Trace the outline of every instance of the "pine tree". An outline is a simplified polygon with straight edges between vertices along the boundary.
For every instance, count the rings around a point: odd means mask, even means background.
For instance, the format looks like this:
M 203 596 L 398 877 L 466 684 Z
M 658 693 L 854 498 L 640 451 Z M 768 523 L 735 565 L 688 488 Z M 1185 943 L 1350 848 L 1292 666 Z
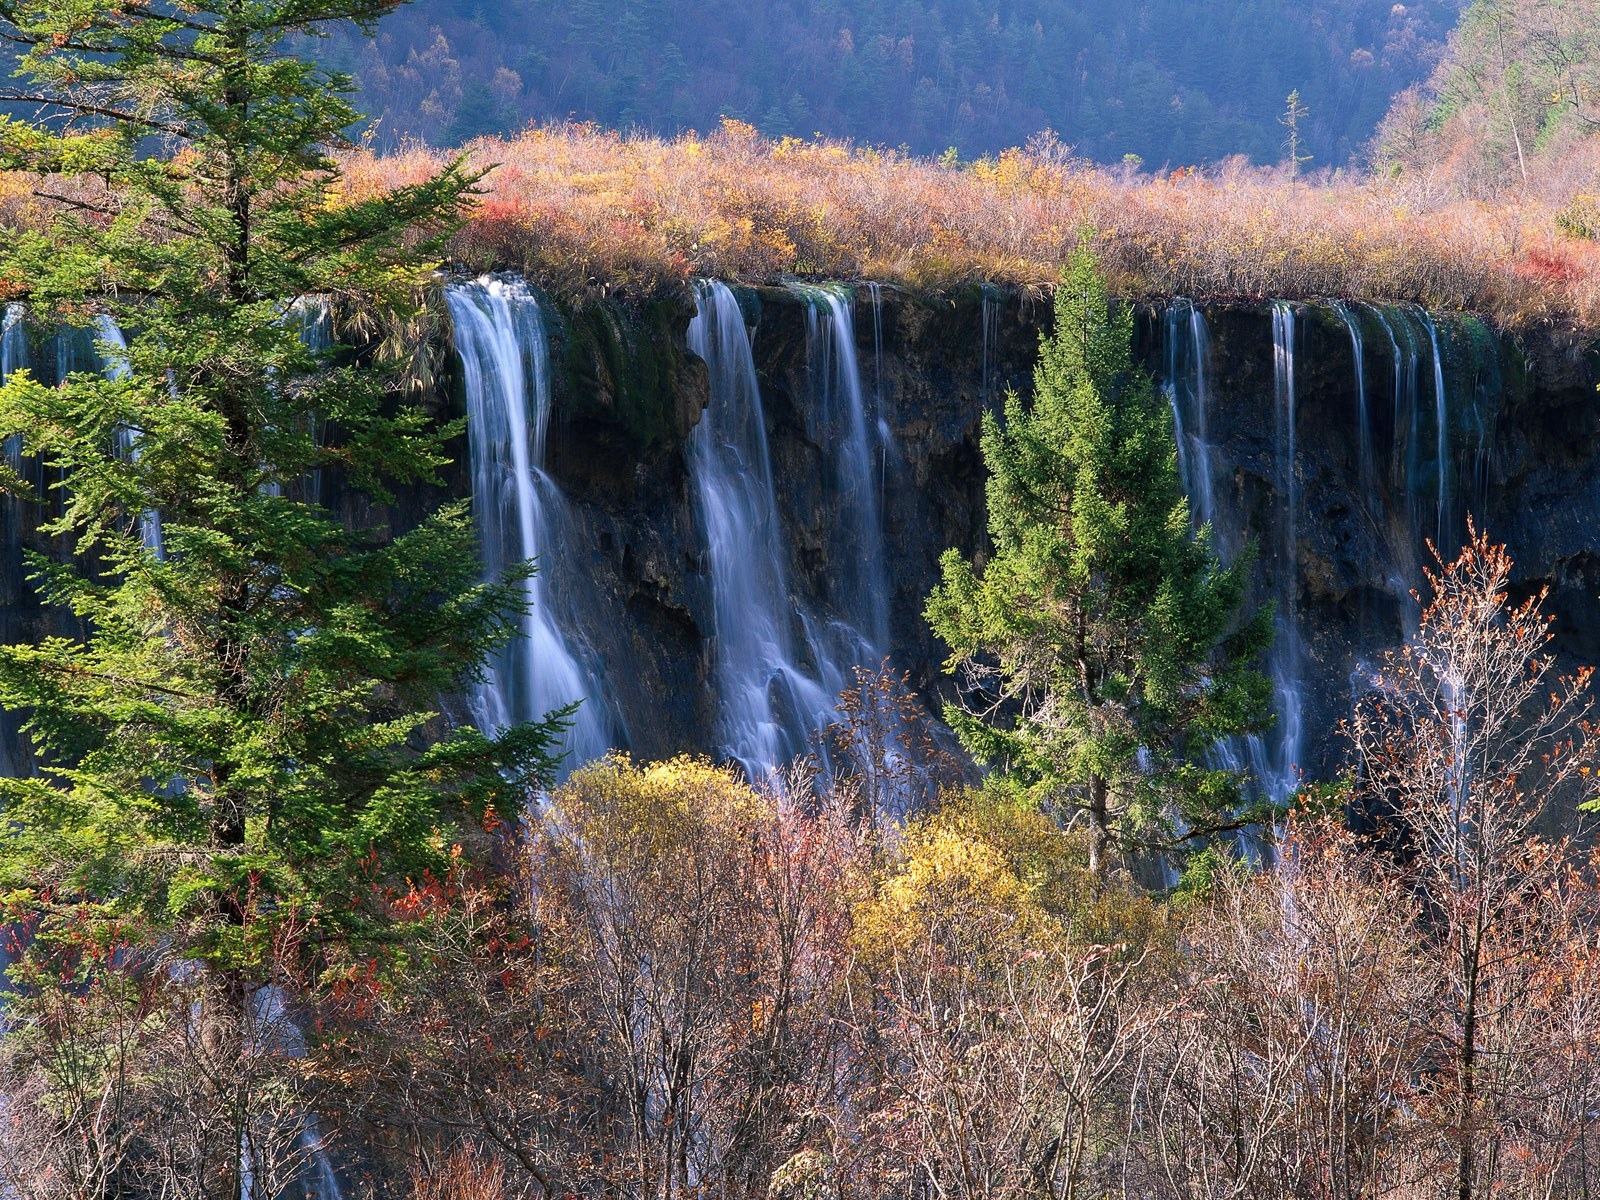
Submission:
M 1311 155 L 1301 153 L 1301 123 L 1311 112 L 1301 102 L 1299 91 L 1295 89 L 1288 94 L 1285 110 L 1278 120 L 1288 131 L 1284 146 L 1287 155 L 1286 162 L 1291 179 L 1298 178 L 1301 168 L 1312 159 Z
M 1207 752 L 1227 737 L 1263 727 L 1271 688 L 1254 665 L 1270 638 L 1271 610 L 1241 615 L 1249 555 L 1225 568 L 1212 548 L 1209 527 L 1194 532 L 1178 474 L 1173 425 L 1168 406 L 1132 358 L 1133 314 L 1127 307 L 1113 312 L 1093 253 L 1080 247 L 1055 294 L 1055 332 L 1042 339 L 1031 408 L 1010 392 L 1002 421 L 986 415 L 982 436 L 992 553 L 981 569 L 952 549 L 942 559 L 943 580 L 928 599 L 927 618 L 952 651 L 946 666 L 960 677 L 962 703 L 946 707 L 946 718 L 974 756 L 1026 786 L 1071 825 L 1088 824 L 1091 870 L 1103 875 L 1112 850 L 1183 843 L 1264 815 L 1240 806 L 1239 775 L 1207 765 Z
M 550 725 L 516 728 L 492 739 L 437 716 L 438 700 L 478 675 L 490 650 L 514 633 L 521 577 L 483 583 L 466 506 L 444 506 L 405 533 L 381 522 L 353 529 L 307 497 L 306 479 L 332 472 L 376 515 L 399 489 L 436 483 L 456 426 L 436 424 L 410 401 L 398 367 L 304 344 L 293 302 L 313 296 L 393 328 L 414 317 L 439 239 L 455 225 L 474 183 L 459 165 L 375 199 L 347 200 L 332 153 L 353 121 L 349 80 L 284 53 L 285 40 L 352 21 L 365 28 L 398 5 L 390 0 L 199 0 L 178 4 L 0 2 L 0 34 L 23 47 L 23 83 L 4 97 L 38 107 L 39 120 L 0 119 L 0 167 L 35 173 L 51 215 L 43 228 L 11 231 L 0 257 L 0 281 L 40 325 L 90 327 L 108 317 L 129 332 L 126 372 L 72 375 L 56 388 L 17 374 L 0 393 L 0 438 L 17 436 L 49 485 L 39 511 L 65 556 L 30 560 L 41 597 L 75 615 L 82 635 L 0 648 L 0 705 L 23 714 L 43 768 L 35 778 L 0 781 L 0 892 L 35 932 L 6 1049 L 26 1053 L 53 980 L 69 979 L 82 996 L 117 976 L 138 1001 L 185 976 L 155 962 L 200 963 L 219 1016 L 220 1110 L 240 1115 L 197 1165 L 208 1195 L 247 1195 L 260 1167 L 245 1154 L 252 1102 L 225 1064 L 253 1050 L 248 1025 L 291 927 L 307 972 L 384 932 L 383 888 L 450 866 L 453 846 L 491 810 L 515 814 L 549 767 Z M 129 1064 L 111 1055 L 108 1080 Z M 124 1177 L 98 1185 L 120 1195 Z

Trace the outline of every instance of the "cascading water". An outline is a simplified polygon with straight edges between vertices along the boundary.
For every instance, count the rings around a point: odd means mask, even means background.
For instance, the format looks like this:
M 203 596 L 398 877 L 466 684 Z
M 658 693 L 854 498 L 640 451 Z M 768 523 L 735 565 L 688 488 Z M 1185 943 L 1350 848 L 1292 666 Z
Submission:
M 832 597 L 837 614 L 860 642 L 870 661 L 884 653 L 888 644 L 889 591 L 886 572 L 878 468 L 889 448 L 884 441 L 886 427 L 868 414 L 856 350 L 853 310 L 848 294 L 836 289 L 805 288 L 809 361 L 816 402 L 811 418 L 813 439 L 824 450 L 825 480 L 833 516 Z
M 301 342 L 308 350 L 319 357 L 327 354 L 334 345 L 333 313 L 327 298 L 322 296 L 303 296 L 296 299 L 290 307 L 289 318 L 295 327 Z M 320 505 L 322 501 L 322 469 L 318 467 L 312 469 L 293 489 L 298 497 L 313 505 Z M 314 419 L 314 427 L 307 430 L 320 442 L 325 433 L 321 419 Z
M 1182 334 L 1182 319 L 1185 307 L 1190 302 L 1175 298 L 1168 306 L 1165 313 L 1165 344 L 1166 374 L 1164 389 L 1172 409 L 1177 457 L 1181 480 L 1193 507 L 1197 483 L 1195 479 L 1186 428 L 1185 406 L 1182 388 L 1184 338 Z
M 760 779 L 807 750 L 810 737 L 830 720 L 834 698 L 802 664 L 796 645 L 796 631 L 761 398 L 749 338 L 736 296 L 723 284 L 703 281 L 696 289 L 698 310 L 688 329 L 687 346 L 709 365 L 711 399 L 689 441 L 689 466 L 709 552 L 714 613 L 714 662 L 720 702 L 719 740 L 724 753 L 740 762 L 750 779 Z
M 473 702 L 474 718 L 489 732 L 534 719 L 574 702 L 581 702 L 561 743 L 564 772 L 602 755 L 622 741 L 599 661 L 577 633 L 574 614 L 560 609 L 562 578 L 560 550 L 569 523 L 566 500 L 544 470 L 546 432 L 550 414 L 551 390 L 546 333 L 538 303 L 523 282 L 486 276 L 476 282 L 456 284 L 447 289 L 466 396 L 475 509 L 487 575 L 493 578 L 514 564 L 535 559 L 539 569 L 524 585 L 529 612 L 521 619 L 521 635 L 499 655 Z
M 1273 799 L 1284 800 L 1296 791 L 1303 750 L 1302 708 L 1303 704 L 1302 659 L 1298 612 L 1298 478 L 1296 456 L 1296 312 L 1288 302 L 1276 302 L 1273 307 L 1276 472 L 1279 486 L 1279 532 L 1276 546 L 1278 595 L 1277 631 L 1269 661 L 1276 699 L 1277 719 L 1274 753 L 1261 766 L 1261 777 Z
M 1424 542 L 1432 539 L 1447 558 L 1456 552 L 1469 510 L 1485 503 L 1488 434 L 1499 392 L 1498 346 L 1477 345 L 1477 376 L 1470 394 L 1454 394 L 1447 358 L 1463 339 L 1447 340 L 1445 323 L 1417 307 L 1334 303 L 1331 308 L 1344 327 L 1350 349 L 1350 408 L 1356 477 L 1351 488 L 1360 507 L 1362 563 L 1378 567 L 1377 586 L 1350 589 L 1356 623 L 1364 636 L 1389 646 L 1414 630 L 1418 614 L 1413 588 L 1420 584 Z M 1303 340 L 1296 305 L 1273 305 L 1274 387 L 1275 416 L 1271 478 L 1277 495 L 1267 547 L 1278 608 L 1278 633 L 1268 664 L 1274 683 L 1278 727 L 1269 744 L 1250 748 L 1250 760 L 1274 797 L 1290 794 L 1305 747 L 1306 666 L 1301 624 L 1298 538 L 1302 519 L 1297 449 L 1297 361 Z M 1193 436 L 1185 480 L 1198 509 L 1210 496 L 1193 465 Z M 1184 349 L 1168 347 L 1169 373 L 1176 373 L 1175 398 L 1182 395 Z M 1366 669 L 1357 663 L 1349 681 L 1356 694 L 1369 685 Z M 1168 337 L 1177 339 L 1181 314 L 1168 310 Z M 1387 350 L 1388 365 L 1374 368 L 1368 358 Z M 1393 607 L 1370 600 L 1385 591 Z
M 981 397 L 986 407 L 991 407 L 994 396 L 994 370 L 991 364 L 993 356 L 998 352 L 999 332 L 999 321 L 1002 309 L 1003 297 L 992 288 L 986 286 L 982 290 L 981 301 L 982 356 L 981 361 Z
M 1215 525 L 1216 509 L 1208 425 L 1210 336 L 1203 313 L 1190 300 L 1176 299 L 1166 310 L 1167 362 L 1168 375 L 1166 388 L 1172 407 L 1181 477 L 1196 526 Z
M 127 379 L 131 373 L 128 344 L 122 331 L 110 317 L 102 315 L 96 318 L 95 333 L 95 348 L 101 371 L 108 380 L 117 381 Z M 158 559 L 164 557 L 165 553 L 160 514 L 153 510 L 147 509 L 140 512 L 139 523 L 141 542 Z M 116 435 L 117 451 L 124 458 L 135 463 L 139 456 L 139 436 L 137 431 L 119 426 Z
M 1273 483 L 1278 496 L 1270 545 L 1277 605 L 1277 634 L 1266 664 L 1274 686 L 1275 728 L 1267 734 L 1232 738 L 1216 745 L 1211 752 L 1215 766 L 1246 774 L 1267 798 L 1280 802 L 1292 796 L 1298 784 L 1298 769 L 1303 751 L 1303 670 L 1297 617 L 1298 483 L 1296 472 L 1296 313 L 1290 304 L 1273 305 L 1274 399 Z M 1166 310 L 1166 387 L 1172 404 L 1182 478 L 1196 528 L 1211 523 L 1219 550 L 1225 554 L 1245 545 L 1245 530 L 1217 528 L 1219 509 L 1212 469 L 1208 426 L 1210 338 L 1203 312 L 1189 301 L 1179 299 Z M 1258 849 L 1248 837 L 1241 848 L 1253 856 Z
M 1403 581 L 1417 576 L 1422 538 L 1439 536 L 1448 483 L 1448 466 L 1441 452 L 1448 423 L 1440 419 L 1447 413 L 1441 376 L 1436 375 L 1433 411 L 1428 415 L 1421 400 L 1422 341 L 1418 336 L 1420 320 L 1411 308 L 1368 306 L 1386 335 L 1393 361 L 1393 408 L 1391 477 L 1398 494 L 1405 498 L 1405 521 L 1395 535 L 1404 543 L 1391 585 L 1410 590 Z M 1426 420 L 1435 422 L 1434 438 L 1429 439 Z
M 1342 303 L 1334 303 L 1333 308 L 1345 326 L 1351 341 L 1353 364 L 1353 380 L 1357 402 L 1358 476 L 1361 497 L 1364 503 L 1370 506 L 1376 501 L 1376 472 L 1366 383 L 1364 338 L 1358 322 L 1348 306 Z
M 0 383 L 10 377 L 13 373 L 30 365 L 23 305 L 13 302 L 5 307 L 3 332 L 0 336 Z M 21 469 L 22 440 L 19 434 L 6 440 L 4 451 L 8 461 L 13 469 Z
M 1419 317 L 1429 337 L 1432 355 L 1435 416 L 1437 519 L 1436 523 L 1435 542 L 1441 553 L 1448 553 L 1449 549 L 1446 545 L 1447 502 L 1450 494 L 1449 475 L 1449 416 L 1442 356 L 1436 322 L 1424 311 L 1419 311 Z
M 884 343 L 882 289 L 879 283 L 869 283 L 867 287 L 872 314 L 873 327 L 874 365 L 873 407 L 877 417 L 878 455 L 878 498 L 880 515 L 886 506 L 891 466 L 891 454 L 895 445 L 892 429 L 888 422 L 884 388 L 883 350 Z

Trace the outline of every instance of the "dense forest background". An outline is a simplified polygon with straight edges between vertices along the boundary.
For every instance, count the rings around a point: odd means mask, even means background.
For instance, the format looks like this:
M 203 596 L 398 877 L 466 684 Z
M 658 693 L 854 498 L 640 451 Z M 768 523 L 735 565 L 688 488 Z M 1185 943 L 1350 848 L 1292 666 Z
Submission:
M 378 118 L 372 137 L 381 148 L 416 138 L 436 146 L 514 130 L 533 120 L 572 119 L 655 133 L 713 129 L 724 115 L 752 123 L 767 136 L 824 134 L 936 155 L 954 146 L 964 158 L 1020 144 L 1047 127 L 1082 156 L 1105 163 L 1136 155 L 1148 169 L 1208 163 L 1238 154 L 1269 164 L 1285 157 L 1284 98 L 1296 89 L 1306 109 L 1299 144 L 1315 168 L 1343 166 L 1363 151 L 1396 93 L 1429 77 L 1462 10 L 1461 0 L 1309 0 L 1153 0 L 1129 6 L 1097 0 L 503 0 L 419 0 L 385 22 L 375 41 L 345 36 L 320 49 L 325 61 L 354 73 L 363 89 L 358 105 Z

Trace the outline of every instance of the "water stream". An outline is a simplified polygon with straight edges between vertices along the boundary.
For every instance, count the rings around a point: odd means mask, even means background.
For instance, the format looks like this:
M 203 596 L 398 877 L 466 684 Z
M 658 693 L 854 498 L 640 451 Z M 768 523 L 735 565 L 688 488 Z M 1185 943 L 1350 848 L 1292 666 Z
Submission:
M 702 282 L 696 288 L 698 308 L 688 330 L 687 346 L 709 365 L 711 399 L 689 441 L 689 468 L 709 556 L 714 615 L 713 660 L 719 700 L 718 740 L 722 753 L 740 763 L 749 777 L 759 779 L 807 750 L 811 738 L 831 717 L 833 698 L 817 678 L 815 646 L 803 654 L 786 566 L 787 554 L 773 480 L 762 401 L 745 320 L 734 293 L 722 283 Z
M 869 656 L 861 661 L 874 661 L 887 650 L 889 597 L 881 506 L 880 464 L 890 451 L 887 427 L 869 412 L 857 357 L 853 297 L 844 289 L 809 287 L 798 289 L 807 302 L 807 345 L 813 396 L 807 424 L 814 443 L 823 449 L 824 483 L 829 505 L 831 547 L 829 577 L 830 595 L 836 615 Z
M 546 330 L 538 302 L 521 280 L 486 276 L 474 282 L 454 284 L 447 291 L 467 403 L 474 506 L 487 577 L 495 577 L 516 564 L 533 559 L 539 570 L 522 585 L 529 610 L 521 620 L 521 633 L 494 661 L 488 678 L 473 697 L 472 711 L 481 728 L 493 732 L 514 723 L 536 720 L 573 702 L 581 702 L 561 743 L 564 773 L 624 742 L 605 681 L 603 664 L 582 638 L 561 553 L 571 523 L 566 499 L 544 470 L 551 387 Z

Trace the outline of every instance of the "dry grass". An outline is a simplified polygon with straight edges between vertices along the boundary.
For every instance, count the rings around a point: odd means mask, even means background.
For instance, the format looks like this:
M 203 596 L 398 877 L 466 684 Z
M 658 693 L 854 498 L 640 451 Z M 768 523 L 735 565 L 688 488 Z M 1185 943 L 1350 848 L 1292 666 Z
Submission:
M 504 1167 L 497 1159 L 483 1157 L 467 1147 L 452 1152 L 442 1161 L 427 1168 L 414 1170 L 412 1176 L 412 1200 L 507 1200 L 508 1192 Z
M 1544 322 L 1600 329 L 1600 242 L 1564 234 L 1555 217 L 1572 197 L 1527 191 L 1489 203 L 1456 200 L 1422 179 L 1295 182 L 1278 173 L 1237 165 L 1158 178 L 1075 163 L 1049 140 L 962 167 L 838 142 L 769 141 L 731 121 L 711 137 L 665 140 L 576 126 L 538 127 L 513 140 L 485 140 L 466 149 L 473 164 L 488 171 L 482 204 L 455 244 L 456 257 L 467 266 L 518 267 L 553 290 L 651 293 L 700 274 L 754 284 L 793 276 L 900 283 L 914 288 L 947 289 L 980 281 L 1031 288 L 1050 285 L 1082 228 L 1088 225 L 1119 292 L 1135 297 L 1181 294 L 1198 298 L 1337 297 L 1415 301 L 1435 308 L 1474 310 L 1512 327 Z M 369 194 L 438 168 L 443 153 L 415 148 L 391 156 L 353 153 L 346 161 L 350 194 Z

